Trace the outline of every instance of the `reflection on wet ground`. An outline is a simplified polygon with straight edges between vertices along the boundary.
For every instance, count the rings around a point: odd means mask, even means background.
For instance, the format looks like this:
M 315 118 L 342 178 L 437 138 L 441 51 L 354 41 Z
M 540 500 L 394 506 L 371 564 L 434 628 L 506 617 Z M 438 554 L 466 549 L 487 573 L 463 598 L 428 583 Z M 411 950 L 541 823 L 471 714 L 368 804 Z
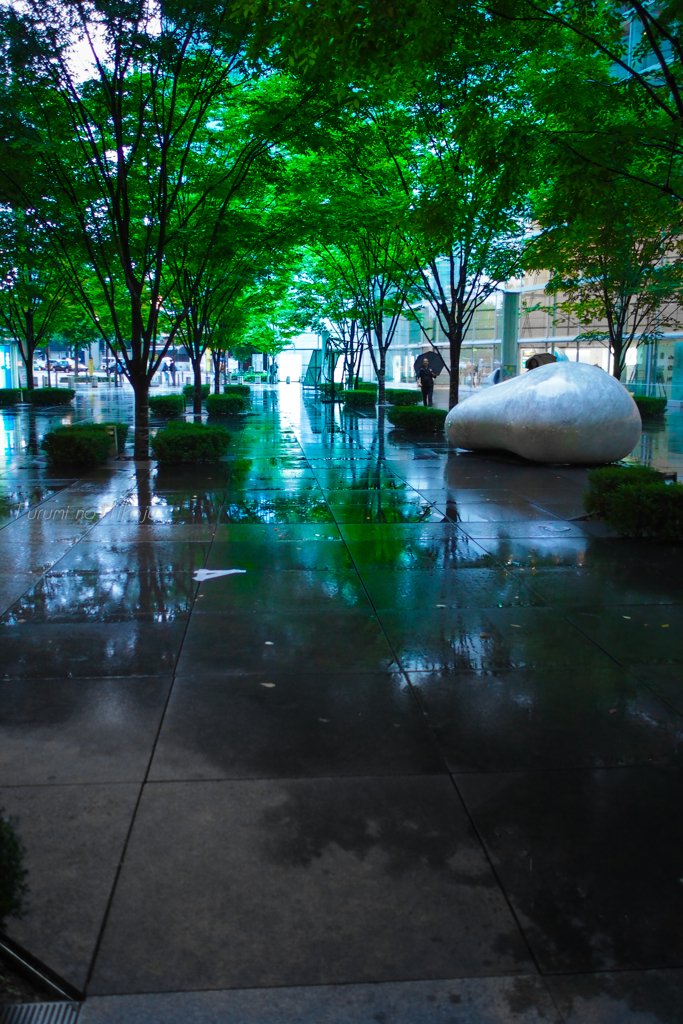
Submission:
M 30 909 L 9 933 L 76 986 L 93 994 L 263 988 L 321 986 L 479 979 L 473 1005 L 481 1021 L 674 1021 L 683 1003 L 683 828 L 679 772 L 683 734 L 683 550 L 620 540 L 581 518 L 584 468 L 534 465 L 503 454 L 451 453 L 439 438 L 413 442 L 382 420 L 321 405 L 294 385 L 254 389 L 251 412 L 233 423 L 231 453 L 219 466 L 158 469 L 123 457 L 77 479 L 54 475 L 40 455 L 39 439 L 55 422 L 131 418 L 131 394 L 106 388 L 78 396 L 73 411 L 4 411 L 0 487 L 0 805 L 19 817 L 31 875 Z M 673 472 L 683 468 L 683 413 L 647 428 L 633 458 Z M 196 582 L 196 571 L 247 570 Z

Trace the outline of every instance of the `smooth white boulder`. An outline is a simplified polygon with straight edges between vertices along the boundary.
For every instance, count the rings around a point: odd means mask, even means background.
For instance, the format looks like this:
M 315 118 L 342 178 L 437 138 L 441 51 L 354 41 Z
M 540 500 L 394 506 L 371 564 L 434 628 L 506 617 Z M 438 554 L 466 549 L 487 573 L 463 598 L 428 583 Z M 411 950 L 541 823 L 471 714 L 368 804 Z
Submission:
M 522 375 L 505 381 L 467 399 L 453 408 L 446 418 L 445 427 L 448 440 L 453 446 L 469 450 L 504 449 L 533 461 L 569 463 L 604 463 L 619 460 L 631 452 L 640 438 L 642 423 L 636 404 L 621 383 L 602 369 L 584 363 L 563 361 L 533 369 Z

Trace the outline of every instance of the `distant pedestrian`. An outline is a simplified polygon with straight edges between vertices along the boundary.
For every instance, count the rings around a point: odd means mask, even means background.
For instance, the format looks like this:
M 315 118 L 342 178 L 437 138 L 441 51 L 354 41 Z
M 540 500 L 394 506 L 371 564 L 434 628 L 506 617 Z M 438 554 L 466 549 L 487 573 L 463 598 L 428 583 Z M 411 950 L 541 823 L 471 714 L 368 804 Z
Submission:
M 175 386 L 176 380 L 176 365 L 173 359 L 171 359 L 169 365 L 169 370 L 171 378 L 171 382 L 173 386 Z
M 165 384 L 168 385 L 169 381 L 170 369 L 170 364 L 168 360 L 166 360 L 163 365 L 162 373 L 163 379 Z
M 430 367 L 428 357 L 423 357 L 422 364 L 416 374 L 416 378 L 420 385 L 422 391 L 423 401 L 423 405 L 430 407 L 433 405 L 433 397 L 434 381 L 437 376 L 436 372 Z

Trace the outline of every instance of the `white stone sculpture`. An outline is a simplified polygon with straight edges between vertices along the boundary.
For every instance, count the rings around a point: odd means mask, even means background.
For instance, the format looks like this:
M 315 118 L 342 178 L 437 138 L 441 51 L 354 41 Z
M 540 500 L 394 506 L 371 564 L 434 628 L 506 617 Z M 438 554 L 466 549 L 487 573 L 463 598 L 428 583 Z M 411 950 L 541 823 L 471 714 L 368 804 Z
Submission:
M 641 436 L 641 418 L 635 403 L 622 384 L 602 369 L 584 363 L 562 361 L 533 369 L 522 375 L 505 381 L 467 399 L 450 410 L 445 422 L 447 437 L 452 446 L 470 450 L 504 449 L 533 461 L 564 463 L 597 464 L 619 460 L 631 452 Z

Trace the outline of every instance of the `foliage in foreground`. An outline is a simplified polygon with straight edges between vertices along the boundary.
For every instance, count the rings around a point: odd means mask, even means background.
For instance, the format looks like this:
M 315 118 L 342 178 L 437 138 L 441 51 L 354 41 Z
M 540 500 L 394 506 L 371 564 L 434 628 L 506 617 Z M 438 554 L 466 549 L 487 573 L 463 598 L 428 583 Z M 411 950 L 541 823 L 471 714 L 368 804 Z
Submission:
M 58 427 L 46 434 L 41 443 L 41 447 L 47 454 L 48 460 L 52 463 L 91 467 L 105 461 L 109 456 L 112 445 L 112 438 L 103 425 L 89 424 Z
M 47 387 L 25 391 L 25 399 L 35 406 L 53 406 L 70 404 L 75 396 L 75 390 L 71 388 L 66 388 Z
M 666 410 L 667 404 L 667 399 L 663 397 L 633 396 L 635 402 L 642 417 L 663 415 Z
M 358 389 L 343 390 L 342 397 L 346 404 L 356 406 L 374 406 L 377 401 L 377 394 L 371 391 Z
M 185 399 L 183 395 L 163 395 L 161 396 L 154 396 L 149 398 L 149 408 L 151 412 L 158 416 L 165 418 L 181 415 L 185 410 Z
M 226 453 L 231 437 L 230 433 L 223 427 L 181 422 L 183 423 L 172 423 L 156 434 L 151 440 L 151 446 L 154 457 L 161 463 L 177 463 L 216 462 Z
M 611 465 L 592 470 L 588 473 L 588 488 L 583 497 L 584 508 L 587 513 L 603 517 L 607 516 L 607 502 L 610 495 L 624 486 L 643 485 L 663 482 L 662 474 L 648 467 L 629 467 L 617 465 Z
M 584 506 L 588 512 L 599 514 L 610 526 L 623 536 L 652 539 L 667 543 L 683 543 L 683 484 L 666 484 L 662 475 L 649 467 L 634 467 L 610 466 L 590 471 L 589 476 L 589 487 L 584 496 Z
M 207 412 L 212 416 L 230 416 L 237 415 L 245 411 L 247 404 L 247 397 L 237 394 L 229 394 L 215 395 L 216 394 L 207 396 L 206 403 Z
M 21 916 L 22 899 L 28 890 L 26 882 L 27 871 L 23 866 L 24 848 L 15 831 L 17 819 L 4 817 L 4 809 L 0 808 L 0 927 L 2 927 L 7 916 Z
M 21 398 L 21 393 L 19 389 L 9 388 L 0 389 L 0 408 L 10 406 L 20 402 Z
M 421 433 L 428 432 L 435 433 L 443 431 L 445 419 L 447 414 L 445 410 L 429 407 L 420 406 L 408 407 L 395 407 L 387 409 L 387 418 L 395 427 L 404 429 L 410 433 Z
M 667 543 L 683 543 L 683 484 L 670 484 L 660 483 L 633 484 L 619 488 L 611 493 L 606 500 L 606 522 L 624 537 L 648 538 Z
M 387 402 L 393 405 L 400 406 L 413 406 L 418 404 L 422 399 L 421 392 L 417 390 L 395 389 L 387 389 L 385 393 Z

